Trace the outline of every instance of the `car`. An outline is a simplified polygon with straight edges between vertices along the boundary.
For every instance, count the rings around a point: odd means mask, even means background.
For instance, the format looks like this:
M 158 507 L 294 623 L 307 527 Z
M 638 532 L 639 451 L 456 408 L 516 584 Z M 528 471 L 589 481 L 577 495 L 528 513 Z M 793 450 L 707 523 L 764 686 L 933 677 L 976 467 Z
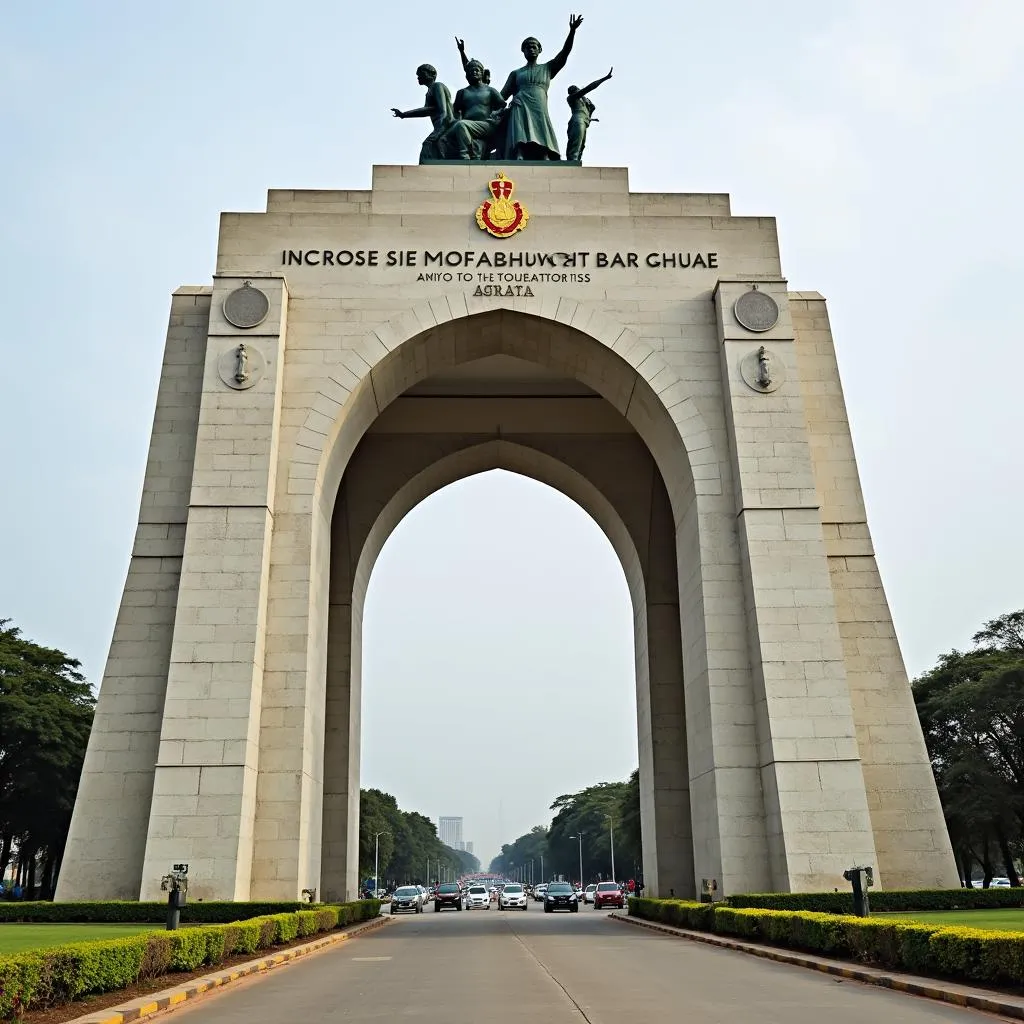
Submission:
M 623 891 L 619 884 L 609 881 L 598 883 L 593 899 L 595 910 L 605 907 L 616 907 L 623 910 L 625 904 L 625 899 Z
M 465 905 L 466 910 L 470 910 L 480 908 L 490 910 L 490 900 L 487 888 L 483 885 L 471 885 L 466 892 Z
M 442 883 L 435 888 L 433 898 L 433 909 L 436 913 L 444 907 L 450 907 L 459 911 L 463 910 L 462 899 L 462 894 L 459 886 L 455 883 Z
M 543 902 L 544 895 L 548 887 L 544 882 L 534 887 L 533 895 L 533 899 L 538 902 Z
M 544 913 L 550 913 L 560 909 L 567 910 L 574 913 L 578 911 L 578 899 L 572 885 L 567 882 L 553 882 L 548 885 L 544 897 Z
M 423 913 L 423 896 L 419 886 L 401 886 L 395 890 L 391 902 L 391 914 L 407 911 L 417 913 Z
M 525 911 L 528 909 L 528 899 L 523 886 L 517 883 L 508 883 L 503 886 L 498 899 L 498 908 L 503 910 L 506 909 L 519 908 Z
M 594 894 L 597 888 L 596 884 L 592 883 L 585 888 L 583 897 L 585 903 L 594 903 Z

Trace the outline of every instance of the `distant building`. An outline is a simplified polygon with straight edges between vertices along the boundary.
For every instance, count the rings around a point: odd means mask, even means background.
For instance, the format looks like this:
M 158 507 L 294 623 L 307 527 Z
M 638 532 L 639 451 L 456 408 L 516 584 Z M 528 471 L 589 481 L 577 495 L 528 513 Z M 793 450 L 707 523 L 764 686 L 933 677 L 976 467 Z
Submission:
M 463 842 L 463 818 L 451 816 L 447 817 L 441 816 L 439 820 L 439 837 L 442 843 L 454 849 L 461 849 Z
M 473 848 L 474 844 L 472 841 L 469 841 L 464 844 L 465 852 L 466 852 L 472 855 L 474 852 Z

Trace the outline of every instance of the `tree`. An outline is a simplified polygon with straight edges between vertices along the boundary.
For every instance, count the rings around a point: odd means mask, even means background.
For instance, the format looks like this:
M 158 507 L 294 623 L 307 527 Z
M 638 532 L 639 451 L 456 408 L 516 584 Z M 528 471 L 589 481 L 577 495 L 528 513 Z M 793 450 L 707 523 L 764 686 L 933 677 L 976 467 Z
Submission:
M 94 711 L 95 699 L 79 668 L 81 663 L 58 650 L 42 647 L 23 638 L 19 629 L 0 619 L 0 878 L 15 857 L 17 878 L 29 892 L 52 895 L 63 853 Z
M 558 797 L 550 806 L 556 813 L 548 833 L 548 841 L 554 870 L 576 880 L 580 873 L 580 859 L 582 855 L 583 877 L 578 879 L 584 885 L 591 881 L 609 878 L 611 873 L 611 840 L 610 827 L 620 816 L 621 807 L 629 792 L 629 784 L 624 782 L 600 783 L 575 793 Z M 582 845 L 577 837 L 583 832 Z
M 969 885 L 975 863 L 981 867 L 985 887 L 1001 864 L 1012 885 L 1020 885 L 1015 862 L 1021 851 L 1024 828 L 1024 610 L 990 620 L 974 637 L 975 649 L 966 653 L 954 650 L 941 656 L 937 666 L 914 681 L 913 690 L 953 847 L 963 879 Z
M 376 789 L 368 789 L 360 792 L 360 879 L 373 876 L 375 836 L 379 832 L 379 876 L 382 884 L 427 884 L 438 879 L 438 872 L 449 877 L 457 877 L 479 868 L 479 861 L 471 854 L 451 849 L 439 840 L 434 822 L 418 812 L 405 812 L 400 809 L 394 796 Z

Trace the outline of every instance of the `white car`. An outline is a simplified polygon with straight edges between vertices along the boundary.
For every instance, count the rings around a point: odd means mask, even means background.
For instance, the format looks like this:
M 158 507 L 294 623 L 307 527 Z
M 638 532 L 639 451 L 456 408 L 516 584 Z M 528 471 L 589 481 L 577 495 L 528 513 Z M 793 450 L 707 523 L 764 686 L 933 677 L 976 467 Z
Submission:
M 518 883 L 506 883 L 499 894 L 498 903 L 499 910 L 518 908 L 526 911 L 528 908 L 528 899 L 526 894 L 522 885 Z
M 490 897 L 487 888 L 483 885 L 471 885 L 468 890 L 465 897 L 465 906 L 466 910 L 479 909 L 490 909 Z
M 594 894 L 597 888 L 596 884 L 592 883 L 585 888 L 583 895 L 583 899 L 585 903 L 594 903 Z
M 539 902 L 543 902 L 544 896 L 547 889 L 547 884 L 545 883 L 534 886 L 533 900 Z

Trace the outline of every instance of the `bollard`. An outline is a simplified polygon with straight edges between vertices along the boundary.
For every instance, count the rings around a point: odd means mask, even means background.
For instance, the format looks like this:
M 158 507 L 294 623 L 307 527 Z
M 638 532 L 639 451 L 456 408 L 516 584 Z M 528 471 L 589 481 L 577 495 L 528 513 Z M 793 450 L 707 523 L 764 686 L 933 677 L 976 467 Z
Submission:
M 853 911 L 856 916 L 867 918 L 870 914 L 869 898 L 867 890 L 873 883 L 873 868 L 864 866 L 847 869 L 843 875 L 844 879 L 852 883 Z
M 173 888 L 168 891 L 167 911 L 166 930 L 177 930 L 180 922 L 180 913 L 186 902 L 186 894 L 184 890 L 179 888 Z

